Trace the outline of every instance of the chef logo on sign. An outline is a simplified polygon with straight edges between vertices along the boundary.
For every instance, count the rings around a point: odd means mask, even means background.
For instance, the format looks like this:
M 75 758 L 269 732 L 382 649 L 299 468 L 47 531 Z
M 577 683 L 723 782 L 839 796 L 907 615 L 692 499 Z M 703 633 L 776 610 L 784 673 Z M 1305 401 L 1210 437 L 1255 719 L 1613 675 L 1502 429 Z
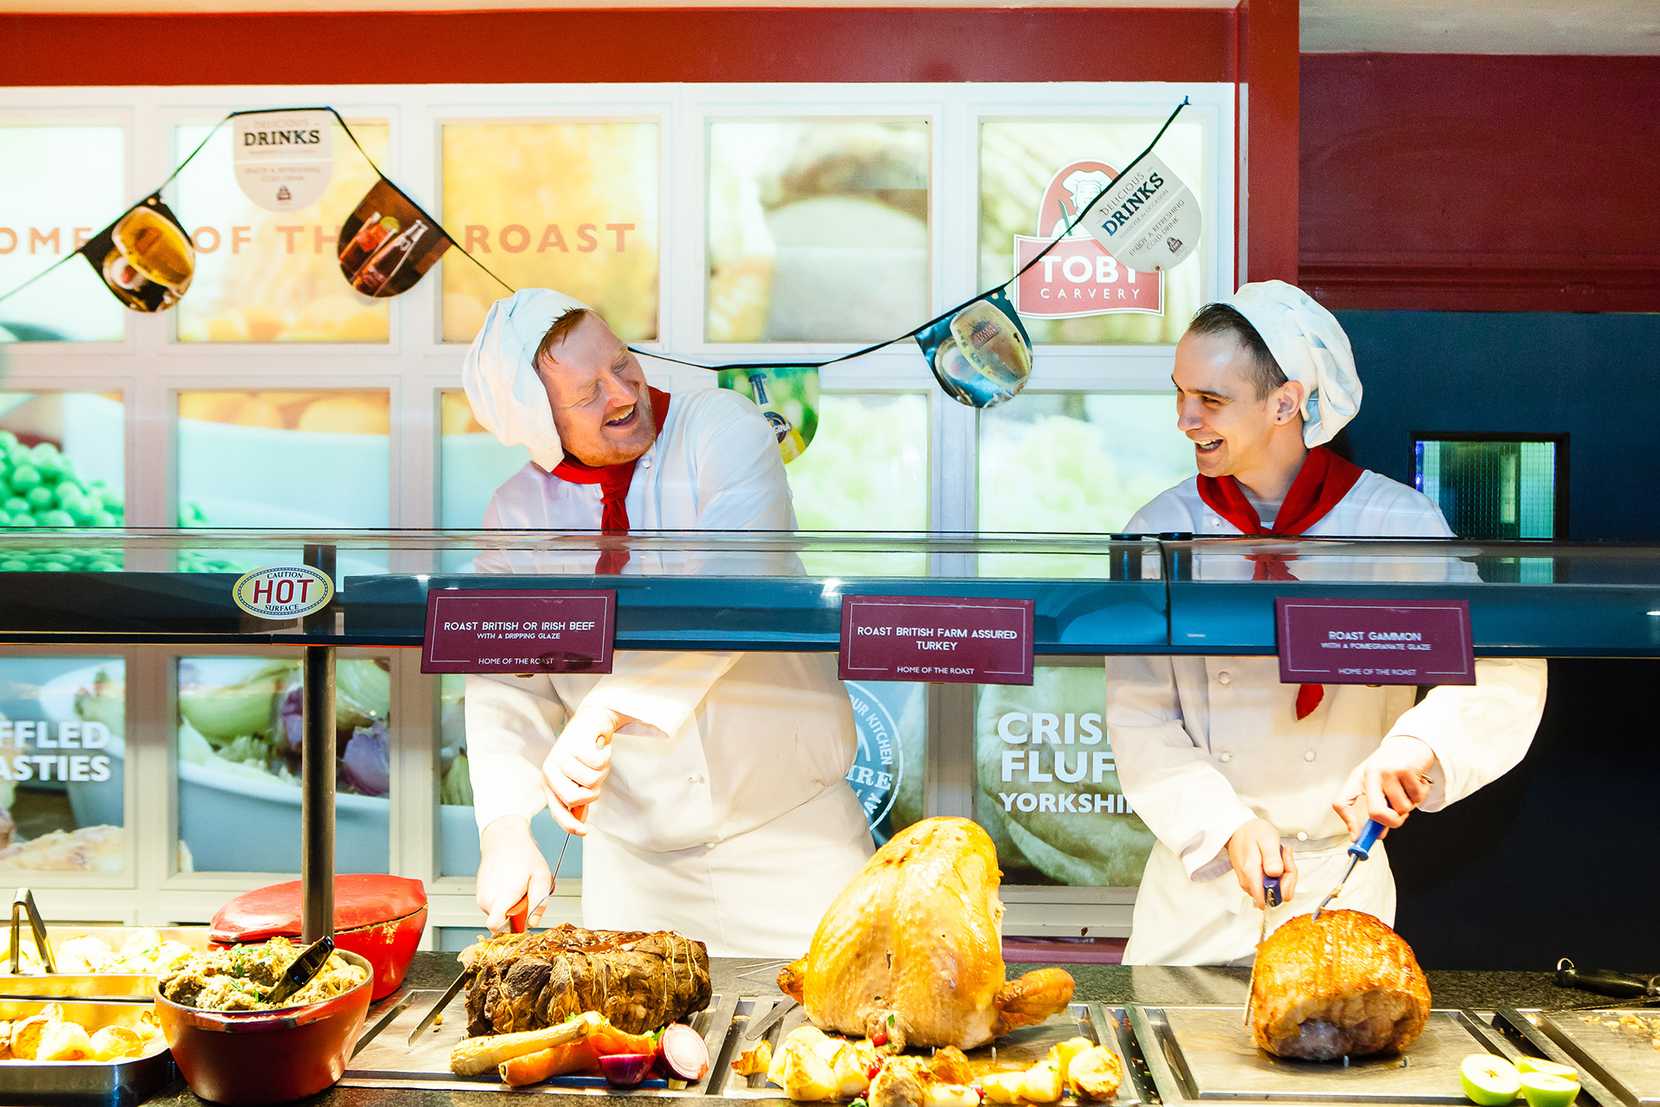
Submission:
M 852 706 L 858 737 L 856 757 L 846 777 L 865 812 L 872 831 L 885 839 L 886 834 L 877 830 L 892 808 L 898 793 L 902 771 L 897 724 L 887 707 L 864 686 L 855 682 L 843 682 Z
M 1164 314 L 1164 274 L 1140 272 L 1123 267 L 1080 224 L 1033 267 L 1022 274 L 1011 289 L 1011 300 L 1020 314 L 1030 318 L 1068 318 L 1127 313 Z M 1065 165 L 1053 176 L 1043 195 L 1036 221 L 1037 235 L 1015 235 L 1015 269 L 1025 268 L 1116 176 L 1118 172 L 1102 161 L 1083 160 Z

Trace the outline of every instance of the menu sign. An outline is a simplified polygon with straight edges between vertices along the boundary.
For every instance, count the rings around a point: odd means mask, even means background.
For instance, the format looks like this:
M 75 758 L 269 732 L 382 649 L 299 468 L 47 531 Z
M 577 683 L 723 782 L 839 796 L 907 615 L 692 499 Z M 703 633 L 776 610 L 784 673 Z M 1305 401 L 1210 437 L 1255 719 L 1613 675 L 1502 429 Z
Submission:
M 1030 600 L 935 597 L 848 596 L 843 599 L 839 667 L 840 679 L 1030 685 L 1033 681 L 1033 633 L 1034 603 Z
M 527 673 L 552 672 L 611 673 L 615 627 L 616 591 L 539 590 L 529 591 L 464 589 L 429 591 L 421 667 L 422 673 Z
M 1285 683 L 1439 685 L 1476 683 L 1468 601 L 1419 601 L 1281 598 L 1276 598 L 1276 621 L 1281 681 Z

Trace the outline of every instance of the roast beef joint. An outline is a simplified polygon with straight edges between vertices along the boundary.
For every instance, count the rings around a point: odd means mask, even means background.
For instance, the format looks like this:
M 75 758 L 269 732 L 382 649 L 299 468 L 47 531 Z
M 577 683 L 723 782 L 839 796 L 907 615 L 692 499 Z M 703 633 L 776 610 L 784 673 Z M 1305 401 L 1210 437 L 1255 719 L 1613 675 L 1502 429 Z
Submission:
M 712 991 L 705 944 L 668 931 L 626 932 L 584 929 L 566 924 L 532 933 L 493 936 L 471 947 L 461 955 L 467 973 L 466 1004 L 469 1036 L 533 1030 L 556 1025 L 587 1010 L 599 1013 L 620 1031 L 637 1034 L 658 1030 L 708 1006 Z

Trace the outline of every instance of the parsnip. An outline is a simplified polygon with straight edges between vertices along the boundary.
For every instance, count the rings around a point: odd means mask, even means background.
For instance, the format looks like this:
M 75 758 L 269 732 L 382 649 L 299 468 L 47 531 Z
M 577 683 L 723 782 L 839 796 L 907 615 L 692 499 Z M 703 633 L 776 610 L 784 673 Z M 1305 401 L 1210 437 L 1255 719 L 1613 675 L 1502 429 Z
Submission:
M 606 1023 L 604 1018 L 596 1012 L 588 1011 L 571 1020 L 549 1028 L 465 1039 L 453 1048 L 450 1058 L 451 1071 L 459 1075 L 479 1075 L 493 1071 L 503 1063 L 519 1056 L 571 1043 L 584 1037 Z

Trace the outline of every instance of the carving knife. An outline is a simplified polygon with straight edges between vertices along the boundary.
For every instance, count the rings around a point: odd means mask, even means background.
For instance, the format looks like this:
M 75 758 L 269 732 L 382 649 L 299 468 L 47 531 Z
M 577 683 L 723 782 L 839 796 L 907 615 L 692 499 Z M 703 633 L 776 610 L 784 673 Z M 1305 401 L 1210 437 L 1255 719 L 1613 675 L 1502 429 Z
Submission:
M 1614 1002 L 1579 1005 L 1569 1008 L 1575 1010 L 1590 1010 L 1620 1007 L 1645 1007 L 1654 1004 L 1660 997 L 1660 975 L 1647 976 L 1602 969 L 1579 969 L 1571 959 L 1561 958 L 1557 964 L 1553 982 L 1559 987 L 1579 989 L 1607 996 L 1620 997 Z
M 1263 885 L 1265 907 L 1262 911 L 1259 933 L 1258 951 L 1266 938 L 1266 927 L 1268 915 L 1267 908 L 1279 906 L 1283 901 L 1281 893 L 1281 878 L 1264 876 Z M 1247 1004 L 1245 1006 L 1244 1025 L 1249 1026 L 1254 999 L 1254 980 L 1256 965 L 1255 953 L 1253 959 L 1248 986 Z
M 1343 876 L 1332 890 L 1320 903 L 1312 915 L 1317 920 L 1320 914 L 1341 891 L 1359 862 L 1368 858 L 1371 849 L 1383 834 L 1385 828 L 1382 823 L 1376 820 L 1369 820 L 1358 839 L 1349 846 L 1347 851 L 1350 859 Z
M 467 978 L 467 972 L 463 970 L 420 1020 L 408 1037 L 408 1045 L 413 1047 L 422 1033 L 430 1027 L 445 1008 L 454 1000 Z M 528 895 L 522 897 L 508 912 L 508 921 L 512 933 L 523 933 L 527 930 L 529 912 Z

